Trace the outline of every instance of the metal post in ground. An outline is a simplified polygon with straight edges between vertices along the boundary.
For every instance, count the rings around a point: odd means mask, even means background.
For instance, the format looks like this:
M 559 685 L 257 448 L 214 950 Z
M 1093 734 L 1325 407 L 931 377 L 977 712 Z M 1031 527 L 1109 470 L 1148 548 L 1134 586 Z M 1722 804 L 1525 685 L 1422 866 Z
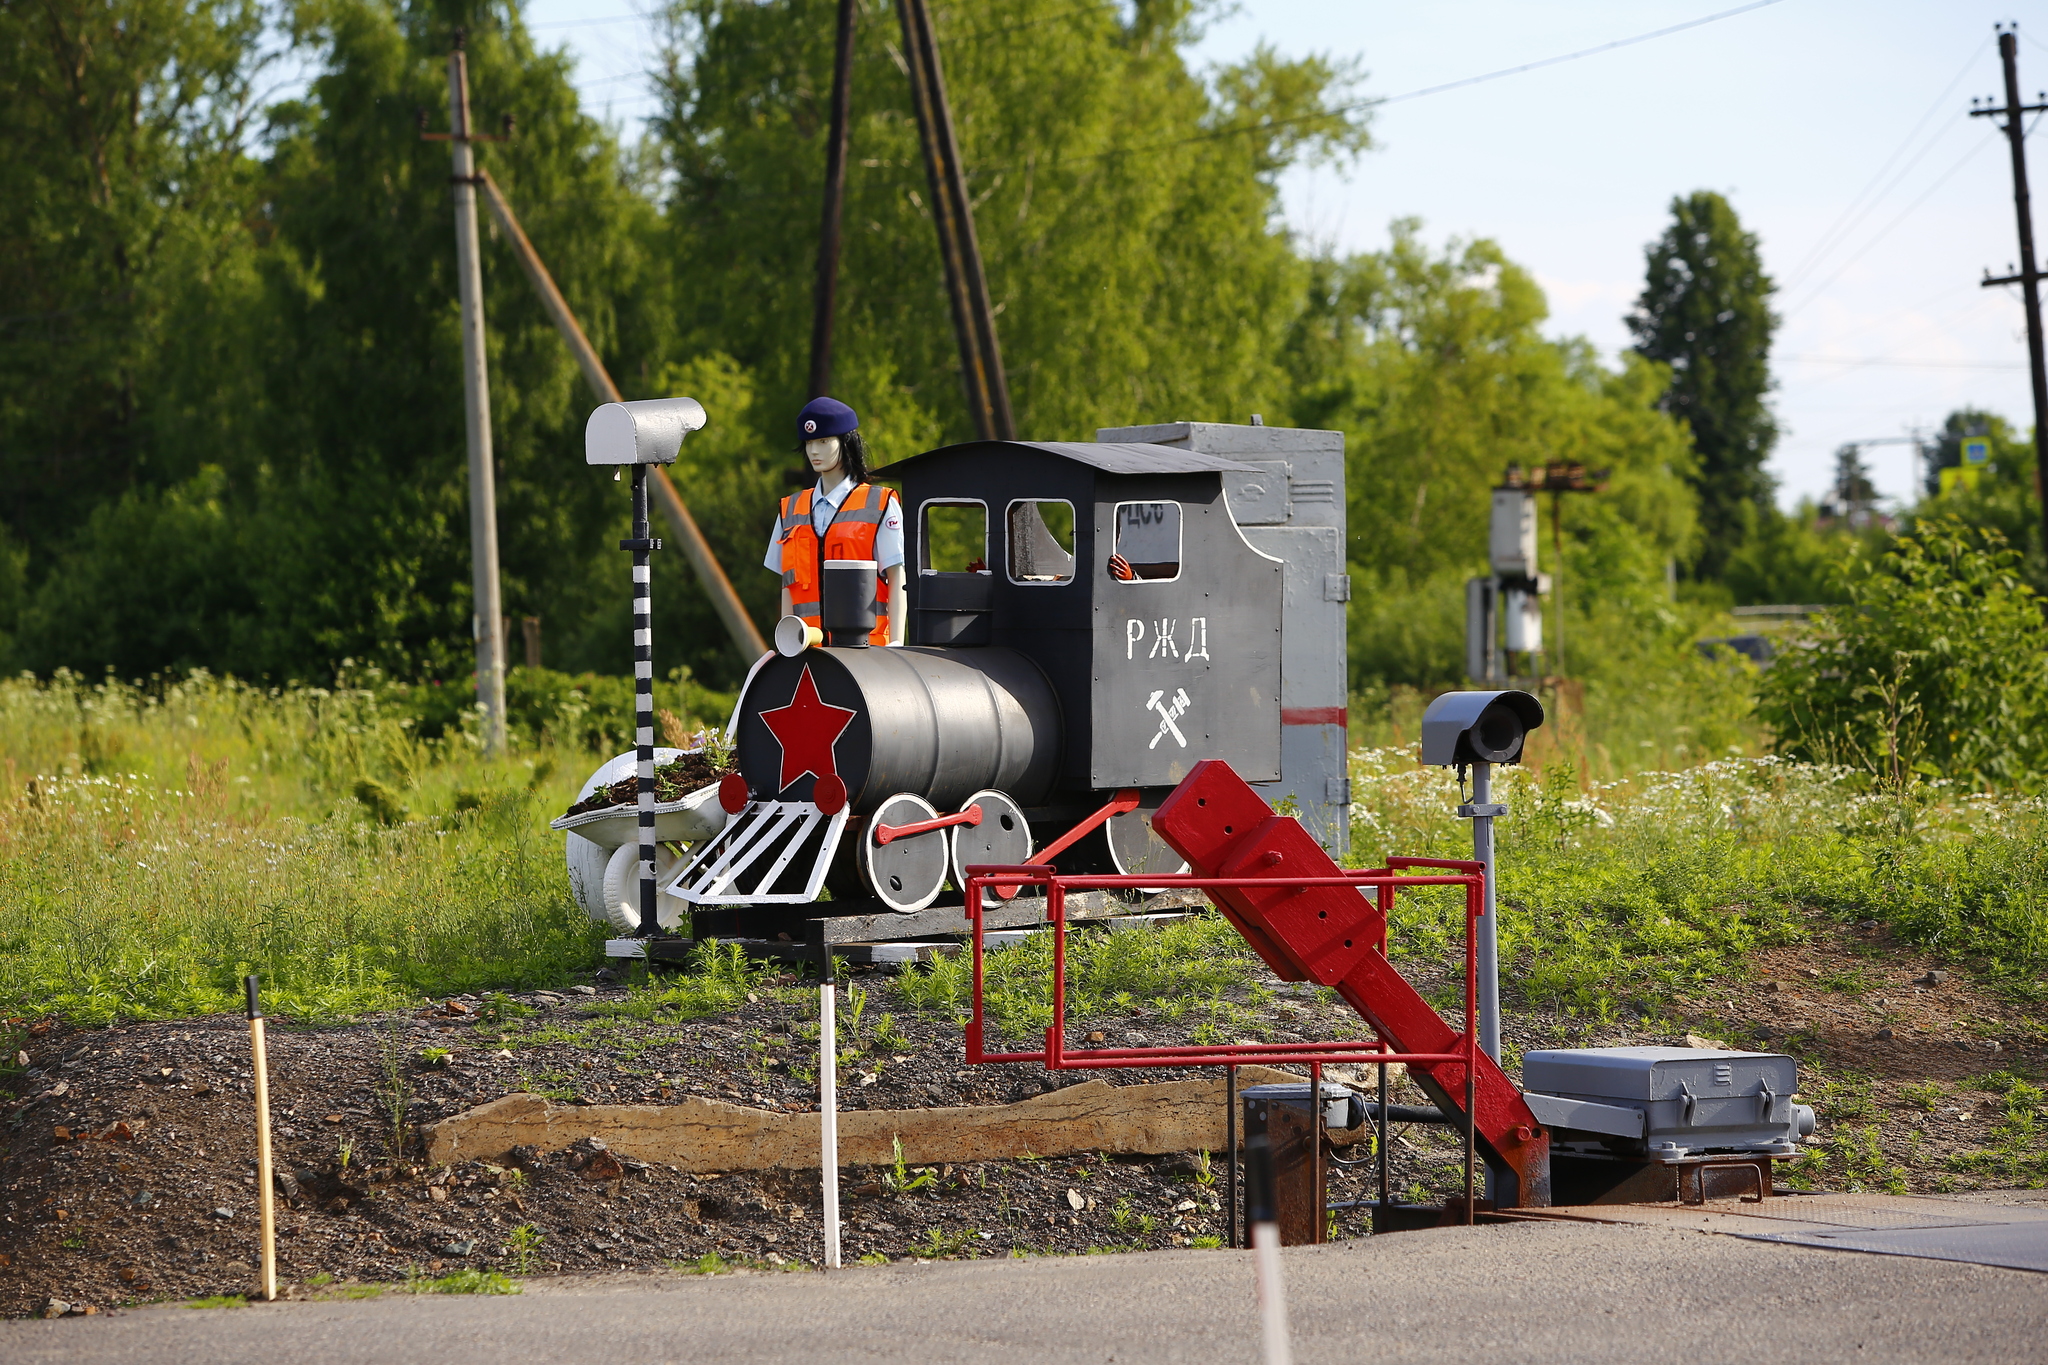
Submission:
M 257 975 L 249 974 L 244 980 L 251 1041 L 257 1140 L 257 1178 L 259 1202 L 261 1250 L 259 1291 L 266 1302 L 277 1298 L 275 1234 L 275 1197 L 267 1077 L 267 1055 L 265 1021 L 261 1011 Z
M 1322 1148 L 1324 1133 L 1323 1122 L 1324 1116 L 1321 1087 L 1322 1065 L 1318 1060 L 1309 1063 L 1311 1119 L 1309 1138 L 1309 1166 L 1311 1197 L 1314 1213 L 1311 1244 L 1325 1243 L 1328 1218 L 1327 1193 L 1324 1182 Z
M 1239 1201 L 1237 1068 L 1233 1065 L 1226 1067 L 1226 1139 L 1225 1145 L 1227 1218 L 1226 1223 L 1226 1245 L 1234 1249 L 1240 1246 Z
M 1498 981 L 1498 944 L 1495 909 L 1496 901 L 1495 876 L 1494 817 L 1503 811 L 1493 803 L 1490 788 L 1491 763 L 1479 761 L 1472 764 L 1473 786 L 1471 803 L 1465 808 L 1472 815 L 1474 859 L 1484 865 L 1483 907 L 1477 930 L 1478 978 L 1478 1029 L 1481 1049 L 1498 1062 L 1500 1054 L 1500 1031 Z
M 485 713 L 485 748 L 494 755 L 503 754 L 506 744 L 503 642 L 493 459 L 476 201 L 476 174 L 473 160 L 463 31 L 458 28 L 448 64 L 452 165 L 451 187 L 455 213 L 463 377 L 467 439 L 477 697 Z
M 824 1227 L 824 1265 L 828 1270 L 841 1267 L 836 1108 L 836 1018 L 835 959 L 828 945 L 822 948 L 820 996 L 820 1106 L 822 1211 Z
M 1267 1137 L 1261 1133 L 1248 1134 L 1244 1147 L 1247 1182 L 1246 1215 L 1254 1257 L 1255 1285 L 1261 1321 L 1263 1365 L 1291 1365 L 1291 1350 L 1279 1255 L 1280 1235 L 1276 1220 Z

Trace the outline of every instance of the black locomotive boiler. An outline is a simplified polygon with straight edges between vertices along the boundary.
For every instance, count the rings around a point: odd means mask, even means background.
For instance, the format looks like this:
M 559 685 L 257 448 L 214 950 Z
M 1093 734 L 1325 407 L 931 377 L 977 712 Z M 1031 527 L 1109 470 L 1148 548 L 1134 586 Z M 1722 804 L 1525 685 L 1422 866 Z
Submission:
M 1280 779 L 1284 561 L 1252 547 L 1232 517 L 1223 480 L 1259 469 L 1219 455 L 1150 444 L 980 441 L 931 451 L 875 472 L 900 483 L 908 522 L 908 644 L 894 649 L 819 642 L 791 620 L 745 682 L 733 721 L 739 773 L 721 794 L 731 817 L 721 833 L 699 846 L 667 890 L 692 905 L 699 928 L 751 936 L 803 904 L 806 915 L 920 911 L 962 882 L 965 865 L 1057 857 L 1062 867 L 1136 874 L 1181 871 L 1181 859 L 1150 833 L 1149 815 L 1198 760 L 1223 757 L 1250 782 Z M 864 605 L 826 584 L 825 641 L 863 639 Z M 874 583 L 873 565 L 860 565 L 841 581 Z

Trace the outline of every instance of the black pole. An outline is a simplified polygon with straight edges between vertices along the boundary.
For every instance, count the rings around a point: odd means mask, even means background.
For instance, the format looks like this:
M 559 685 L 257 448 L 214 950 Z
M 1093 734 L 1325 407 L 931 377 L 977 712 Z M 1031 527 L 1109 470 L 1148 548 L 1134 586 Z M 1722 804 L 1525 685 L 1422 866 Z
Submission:
M 855 36 L 856 0 L 839 0 L 827 165 L 815 295 L 810 370 L 809 396 L 815 398 L 829 393 L 832 368 L 832 350 L 836 305 L 836 277 L 839 258 L 850 128 L 850 88 Z
M 916 15 L 922 11 L 916 0 L 898 0 L 897 5 L 910 86 L 931 199 L 931 211 L 937 234 L 948 300 L 961 360 L 963 385 L 970 414 L 979 439 L 996 438 L 983 361 L 964 279 L 963 256 L 955 231 L 958 219 L 950 207 L 951 181 L 944 169 L 938 141 L 938 115 L 926 65 L 921 58 L 922 30 Z
M 933 112 L 934 142 L 948 189 L 947 202 L 954 219 L 954 234 L 960 258 L 968 312 L 977 345 L 991 432 L 996 439 L 1015 439 L 1015 428 L 975 225 L 930 12 L 925 0 L 903 0 L 919 32 L 915 60 L 922 63 Z
M 2043 520 L 2044 552 L 2048 552 L 2048 367 L 2044 367 L 2044 341 L 2036 263 L 2016 61 L 2016 31 L 2001 32 L 1999 42 L 2008 112 L 2005 127 L 2011 153 L 2023 294 L 2026 318 L 2035 427 L 2037 498 Z
M 1237 1069 L 1234 1065 L 1226 1067 L 1226 1104 L 1227 1230 L 1226 1245 L 1234 1249 L 1240 1245 L 1239 1202 Z
M 1383 1209 L 1390 1203 L 1390 1176 L 1388 1144 L 1390 1135 L 1388 1074 L 1386 1065 L 1382 1064 L 1378 1069 L 1378 1098 L 1379 1102 L 1377 1142 L 1379 1202 Z M 1387 1230 L 1383 1224 L 1375 1224 L 1375 1231 Z M 1385 1048 L 1385 1039 L 1378 1039 L 1380 1046 Z
M 263 1017 L 260 1002 L 260 990 L 258 976 L 254 974 L 249 974 L 244 977 L 247 1019 L 254 1021 Z
M 2021 104 L 2016 63 L 2017 37 L 2015 28 L 2003 29 L 1999 35 L 2005 93 L 2005 107 L 1972 110 L 1973 116 L 2004 114 L 2003 130 L 2009 143 L 2021 265 L 2017 275 L 1983 281 L 1987 285 L 2018 282 L 2022 285 L 2028 340 L 2035 429 L 2037 499 L 2040 504 L 2044 550 L 2048 550 L 2048 365 L 2044 365 L 2044 341 L 2025 155 L 2022 116 L 2048 106 Z
M 640 867 L 640 934 L 651 936 L 657 931 L 656 893 L 654 719 L 651 631 L 650 553 L 661 544 L 650 535 L 646 464 L 637 463 L 632 466 L 632 537 L 620 546 L 633 552 L 633 617 L 636 700 L 637 793 Z

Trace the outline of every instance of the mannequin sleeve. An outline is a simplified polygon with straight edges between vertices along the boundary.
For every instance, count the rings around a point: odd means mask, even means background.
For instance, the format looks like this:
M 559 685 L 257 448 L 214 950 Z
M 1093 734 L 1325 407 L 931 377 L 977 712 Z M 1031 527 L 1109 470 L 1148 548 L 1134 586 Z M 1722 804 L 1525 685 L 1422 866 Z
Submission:
M 902 646 L 905 641 L 907 617 L 907 600 L 905 594 L 905 570 L 900 562 L 884 570 L 890 593 L 888 624 L 888 638 L 891 646 Z

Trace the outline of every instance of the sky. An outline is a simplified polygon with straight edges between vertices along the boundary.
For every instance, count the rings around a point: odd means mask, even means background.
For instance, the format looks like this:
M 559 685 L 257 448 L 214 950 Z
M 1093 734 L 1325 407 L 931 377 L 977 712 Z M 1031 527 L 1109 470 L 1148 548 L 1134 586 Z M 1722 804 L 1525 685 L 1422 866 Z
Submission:
M 1371 117 L 1376 147 L 1347 168 L 1296 168 L 1281 183 L 1286 223 L 1308 243 L 1345 252 L 1382 248 L 1394 219 L 1420 218 L 1427 241 L 1490 237 L 1537 278 L 1550 300 L 1549 334 L 1588 337 L 1609 360 L 1630 341 L 1623 319 L 1642 285 L 1645 246 L 1665 230 L 1673 197 L 1706 188 L 1724 193 L 1761 242 L 1766 269 L 1780 285 L 1772 403 L 1783 432 L 1771 462 L 1785 507 L 1826 496 L 1840 445 L 1934 429 L 1956 407 L 1984 407 L 2031 427 L 2023 310 L 2015 287 L 1981 288 L 1985 268 L 2002 274 L 2018 255 L 2008 148 L 1993 119 L 1967 117 L 1972 98 L 2003 94 L 1993 24 L 2019 22 L 2022 96 L 2048 87 L 2048 6 L 1887 0 L 1776 0 L 1664 36 L 1443 92 L 1403 95 L 1632 38 L 1735 10 L 1744 0 L 1429 0 L 1245 0 L 1209 21 L 1193 56 L 1199 66 L 1235 63 L 1264 42 L 1290 58 L 1317 53 L 1358 67 L 1357 97 L 1389 99 Z M 540 40 L 576 53 L 585 108 L 634 129 L 654 107 L 644 72 L 653 65 L 653 27 L 633 12 L 646 0 L 530 0 L 525 13 Z M 1902 442 L 1865 450 L 1881 494 L 1901 500 L 1912 490 L 1914 448 Z

